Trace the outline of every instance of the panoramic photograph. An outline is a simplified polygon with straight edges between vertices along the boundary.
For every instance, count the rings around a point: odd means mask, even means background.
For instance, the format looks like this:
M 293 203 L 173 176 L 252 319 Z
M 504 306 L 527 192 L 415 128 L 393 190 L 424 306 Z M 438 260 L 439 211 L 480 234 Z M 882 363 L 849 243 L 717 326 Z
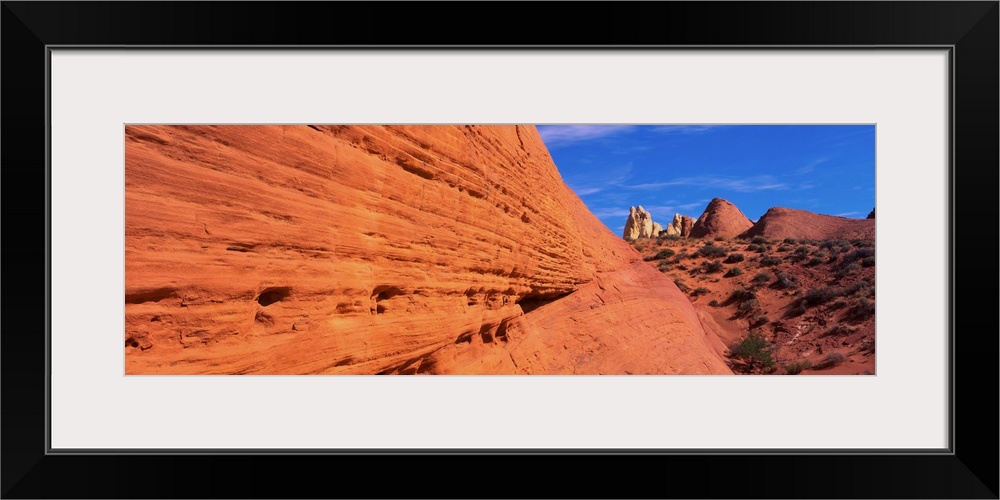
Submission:
M 130 375 L 407 375 L 876 375 L 875 238 L 875 125 L 468 125 L 125 125 L 125 374 Z

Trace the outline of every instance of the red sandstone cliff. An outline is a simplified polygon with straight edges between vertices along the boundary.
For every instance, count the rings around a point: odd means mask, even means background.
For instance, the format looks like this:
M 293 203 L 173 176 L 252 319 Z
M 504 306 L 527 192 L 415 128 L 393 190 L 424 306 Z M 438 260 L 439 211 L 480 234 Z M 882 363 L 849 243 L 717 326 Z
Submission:
M 534 126 L 127 126 L 126 131 L 125 345 L 127 374 L 220 373 L 731 373 L 722 360 L 722 343 L 702 327 L 694 310 L 672 281 L 641 260 L 637 252 L 600 223 L 562 181 Z

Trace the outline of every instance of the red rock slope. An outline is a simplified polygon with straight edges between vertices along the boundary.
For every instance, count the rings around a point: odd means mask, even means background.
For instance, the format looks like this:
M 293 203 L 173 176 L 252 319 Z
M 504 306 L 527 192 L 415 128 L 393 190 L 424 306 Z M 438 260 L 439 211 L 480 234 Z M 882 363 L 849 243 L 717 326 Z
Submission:
M 688 301 L 667 278 L 644 262 L 633 248 L 605 228 L 562 181 L 534 126 L 127 126 L 126 131 L 126 235 L 125 346 L 127 374 L 210 373 L 304 374 L 309 373 L 731 373 L 721 358 L 722 344 L 702 327 Z
M 846 239 L 875 240 L 875 218 L 857 219 L 818 214 L 804 210 L 776 207 L 768 210 L 753 227 L 744 233 L 745 237 L 762 236 L 769 239 L 797 238 L 818 239 Z
M 733 204 L 721 198 L 714 198 L 707 206 L 701 217 L 695 222 L 689 237 L 700 238 L 712 238 L 717 237 L 732 238 L 739 235 L 753 226 L 753 222 L 749 219 Z

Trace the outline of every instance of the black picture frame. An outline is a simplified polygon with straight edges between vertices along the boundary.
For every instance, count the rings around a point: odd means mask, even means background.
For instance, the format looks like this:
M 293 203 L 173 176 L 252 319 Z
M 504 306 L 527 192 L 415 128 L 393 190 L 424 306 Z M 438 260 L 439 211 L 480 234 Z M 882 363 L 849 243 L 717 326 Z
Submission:
M 998 124 L 1000 3 L 990 2 L 729 2 L 554 3 L 543 10 L 537 3 L 465 3 L 173 2 L 2 2 L 2 162 L 5 176 L 3 220 L 8 237 L 2 248 L 4 260 L 29 276 L 10 274 L 5 292 L 2 346 L 2 494 L 3 498 L 360 497 L 490 497 L 891 498 L 998 498 L 997 381 L 997 263 L 993 256 L 998 234 Z M 47 65 L 49 47 L 151 47 L 414 46 L 510 46 L 668 47 L 838 47 L 853 48 L 950 46 L 952 66 L 952 273 L 952 447 L 948 454 L 721 454 L 448 453 L 331 455 L 315 454 L 176 453 L 50 454 L 46 434 L 48 231 L 47 160 Z M 367 470 L 386 478 L 374 484 L 361 479 Z M 549 12 L 572 12 L 572 22 Z

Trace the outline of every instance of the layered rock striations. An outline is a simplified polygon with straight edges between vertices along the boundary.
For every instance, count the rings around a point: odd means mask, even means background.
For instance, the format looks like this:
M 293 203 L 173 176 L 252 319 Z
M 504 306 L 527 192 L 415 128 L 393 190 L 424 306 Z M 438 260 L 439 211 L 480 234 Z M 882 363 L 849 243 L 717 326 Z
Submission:
M 754 223 L 748 218 L 733 204 L 721 198 L 714 198 L 707 206 L 704 212 L 694 224 L 690 233 L 690 237 L 701 238 L 711 238 L 715 237 L 734 238 L 752 227 Z
M 748 230 L 742 236 L 747 237 L 762 236 L 769 239 L 782 239 L 786 237 L 816 239 L 850 239 L 875 240 L 875 218 L 857 219 L 818 214 L 803 210 L 779 207 L 775 207 L 770 209 Z
M 563 183 L 534 126 L 127 126 L 125 137 L 126 175 L 125 267 L 125 365 L 127 374 L 215 373 L 731 373 L 722 360 L 720 340 L 702 328 L 692 306 L 669 279 L 644 262 L 628 244 L 610 233 Z

